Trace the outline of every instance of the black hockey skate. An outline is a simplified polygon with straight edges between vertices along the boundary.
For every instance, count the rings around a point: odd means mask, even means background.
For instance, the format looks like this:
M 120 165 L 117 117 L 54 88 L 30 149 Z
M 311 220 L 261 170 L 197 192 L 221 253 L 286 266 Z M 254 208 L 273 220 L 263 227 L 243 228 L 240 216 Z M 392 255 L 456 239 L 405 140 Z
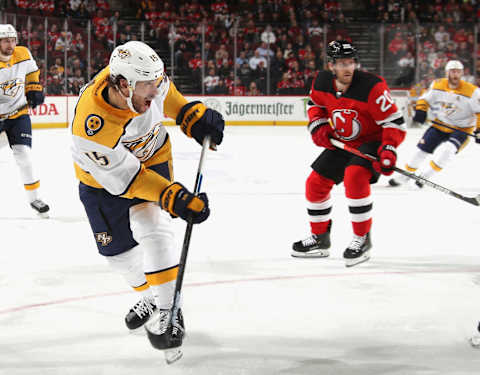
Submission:
M 424 183 L 418 180 L 417 181 L 416 179 L 415 184 L 419 189 L 422 189 L 424 187 Z
M 171 319 L 171 310 L 159 309 L 154 315 L 150 321 L 145 326 L 148 338 L 152 346 L 156 349 L 163 350 L 167 364 L 171 364 L 181 358 L 183 354 L 180 348 L 182 344 L 185 332 L 183 317 L 181 309 L 178 309 L 173 319 L 173 325 Z
M 30 203 L 30 205 L 35 212 L 40 216 L 44 218 L 48 218 L 49 217 L 48 213 L 49 209 L 50 209 L 48 205 L 41 200 L 40 199 L 36 199 Z
M 346 262 L 346 267 L 351 267 L 364 262 L 370 259 L 370 251 L 369 251 L 372 246 L 370 238 L 370 233 L 368 233 L 364 236 L 359 236 L 355 235 L 352 241 L 348 247 L 345 251 L 343 255 Z
M 331 222 L 330 222 L 327 230 L 325 233 L 317 235 L 313 234 L 309 237 L 303 240 L 295 242 L 292 247 L 294 249 L 291 253 L 291 257 L 310 258 L 316 258 L 327 257 L 330 255 L 328 250 L 331 245 L 330 238 Z
M 153 300 L 154 299 L 142 298 L 132 307 L 128 313 L 125 318 L 125 324 L 129 330 L 133 330 L 137 329 L 145 324 L 149 320 L 156 310 L 157 308 Z
M 389 186 L 393 187 L 397 187 L 401 185 L 401 183 L 400 183 L 396 180 L 394 179 L 396 178 L 392 178 L 388 180 L 388 182 Z

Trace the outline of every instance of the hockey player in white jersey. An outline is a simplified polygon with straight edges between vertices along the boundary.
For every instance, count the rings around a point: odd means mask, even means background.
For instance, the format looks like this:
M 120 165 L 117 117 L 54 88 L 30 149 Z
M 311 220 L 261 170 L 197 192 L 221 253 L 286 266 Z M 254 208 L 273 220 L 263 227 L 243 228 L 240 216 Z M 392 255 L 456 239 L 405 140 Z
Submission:
M 177 90 L 172 81 L 165 75 L 163 62 L 154 50 L 142 42 L 132 41 L 114 48 L 109 65 L 100 72 L 81 91 L 72 126 L 73 143 L 72 150 L 76 175 L 80 182 L 79 186 L 80 198 L 85 208 L 99 252 L 104 255 L 112 267 L 124 276 L 130 286 L 143 296 L 125 318 L 128 329 L 135 329 L 145 324 L 149 338 L 153 346 L 159 349 L 169 349 L 157 340 L 165 332 L 172 304 L 180 254 L 174 247 L 171 217 L 193 218 L 194 223 L 200 223 L 207 219 L 210 211 L 206 193 L 195 196 L 178 182 L 174 182 L 170 138 L 162 123 L 163 117 L 173 118 L 187 136 L 192 137 L 201 144 L 205 136 L 209 135 L 213 144 L 220 144 L 223 137 L 224 121 L 222 115 L 199 102 L 188 102 Z M 175 339 L 181 344 L 184 331 L 179 330 Z M 177 324 L 183 327 L 183 318 L 180 310 Z
M 31 159 L 32 133 L 31 121 L 28 112 L 28 107 L 33 108 L 43 103 L 44 99 L 43 89 L 39 82 L 40 71 L 29 50 L 25 47 L 17 46 L 17 32 L 11 24 L 0 24 L 0 133 L 5 132 L 15 160 L 18 166 L 23 184 L 27 194 L 27 198 L 33 210 L 43 217 L 48 217 L 49 206 L 40 199 L 39 192 L 40 181 L 34 173 Z
M 446 77 L 434 81 L 427 92 L 422 95 L 417 102 L 415 115 L 413 119 L 414 122 L 423 123 L 427 120 L 427 111 L 431 109 L 433 120 L 430 126 L 425 132 L 417 145 L 417 149 L 406 165 L 405 169 L 428 179 L 447 166 L 452 159 L 466 146 L 469 140 L 468 134 L 477 134 L 476 142 L 480 144 L 480 89 L 476 86 L 461 79 L 463 74 L 463 64 L 456 60 L 451 60 L 445 65 Z M 403 175 L 398 174 L 389 181 L 390 186 L 396 187 L 406 182 L 409 178 Z M 422 163 L 430 156 L 430 161 L 426 166 Z M 424 186 L 417 181 L 416 185 L 420 188 Z

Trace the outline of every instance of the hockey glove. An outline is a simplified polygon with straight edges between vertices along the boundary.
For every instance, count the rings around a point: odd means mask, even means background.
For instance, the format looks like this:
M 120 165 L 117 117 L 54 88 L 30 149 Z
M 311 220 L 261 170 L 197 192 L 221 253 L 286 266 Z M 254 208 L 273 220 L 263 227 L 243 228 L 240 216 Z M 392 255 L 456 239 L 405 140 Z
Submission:
M 205 136 L 209 135 L 213 144 L 218 145 L 222 142 L 225 123 L 222 115 L 218 111 L 208 108 L 202 103 L 199 100 L 185 104 L 182 108 L 176 119 L 177 125 L 180 125 L 182 130 L 187 136 L 192 137 L 201 145 Z
M 329 124 L 330 123 L 326 123 L 322 125 L 321 125 L 314 129 L 313 128 L 312 134 L 311 132 L 313 142 L 317 145 L 317 146 L 326 148 L 331 150 L 335 150 L 335 148 L 330 141 L 330 138 L 334 137 L 333 136 L 334 132 L 332 128 Z
M 415 112 L 415 114 L 412 120 L 414 122 L 421 124 L 425 123 L 427 116 L 427 112 L 419 109 L 418 108 Z
M 194 224 L 200 223 L 206 220 L 210 213 L 207 195 L 204 193 L 200 193 L 197 197 L 190 192 L 181 184 L 177 182 L 175 182 L 168 186 L 167 186 L 161 194 L 159 203 L 161 207 L 175 217 L 178 216 L 187 221 L 191 217 Z
M 475 137 L 475 141 L 476 143 L 480 143 L 480 129 L 476 129 L 474 132 Z
M 377 152 L 380 160 L 372 162 L 374 170 L 384 175 L 389 176 L 394 172 L 392 167 L 395 167 L 397 156 L 395 147 L 389 144 L 382 144 L 379 148 Z
M 25 93 L 29 107 L 33 109 L 38 105 L 43 104 L 44 100 L 45 97 L 44 97 L 42 85 L 41 85 L 37 83 L 30 83 L 25 85 Z

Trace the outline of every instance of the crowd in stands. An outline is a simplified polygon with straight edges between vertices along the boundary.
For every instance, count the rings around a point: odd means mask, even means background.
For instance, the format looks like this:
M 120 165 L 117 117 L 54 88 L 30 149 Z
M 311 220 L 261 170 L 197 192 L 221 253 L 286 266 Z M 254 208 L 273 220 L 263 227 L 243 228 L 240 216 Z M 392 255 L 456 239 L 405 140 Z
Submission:
M 349 39 L 348 28 L 350 18 L 345 17 L 337 0 L 196 0 L 172 2 L 156 0 L 124 1 L 125 9 L 115 11 L 107 0 L 15 0 L 5 11 L 16 15 L 14 22 L 8 16 L 5 21 L 16 24 L 21 44 L 29 46 L 43 73 L 41 78 L 48 94 L 78 94 L 79 89 L 96 72 L 108 63 L 108 58 L 114 46 L 132 40 L 144 40 L 159 52 L 174 80 L 183 78 L 182 92 L 193 94 L 242 95 L 303 95 L 308 94 L 314 75 L 325 66 L 325 42 L 334 39 Z M 472 0 L 434 0 L 429 2 L 390 0 L 364 0 L 365 13 L 371 21 L 384 24 L 385 35 L 385 65 L 399 72 L 394 86 L 407 87 L 413 85 L 417 73 L 427 82 L 443 74 L 443 67 L 448 59 L 455 58 L 463 61 L 470 80 L 475 72 L 480 73 L 480 66 L 474 66 L 473 54 L 475 41 L 472 27 L 458 27 L 459 22 L 468 23 L 480 16 L 480 7 Z M 89 42 L 87 25 L 91 25 Z

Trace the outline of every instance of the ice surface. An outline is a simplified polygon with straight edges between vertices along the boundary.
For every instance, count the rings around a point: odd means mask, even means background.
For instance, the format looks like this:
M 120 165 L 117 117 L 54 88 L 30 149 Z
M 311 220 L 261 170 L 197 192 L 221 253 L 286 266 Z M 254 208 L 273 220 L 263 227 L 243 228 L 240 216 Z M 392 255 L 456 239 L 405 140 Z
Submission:
M 470 347 L 467 341 L 480 319 L 480 248 L 478 240 L 480 209 L 427 187 L 420 192 L 407 187 L 387 188 L 384 176 L 374 188 L 374 215 L 372 260 L 347 270 L 341 255 L 353 236 L 342 184 L 332 194 L 334 199 L 331 258 L 323 259 L 292 259 L 289 254 L 292 243 L 310 234 L 303 195 L 305 179 L 318 152 L 304 127 L 229 127 L 219 151 L 208 153 L 203 187 L 211 199 L 212 215 L 206 223 L 194 227 L 184 288 L 184 314 L 188 335 L 184 347 L 184 358 L 168 367 L 161 353 L 151 348 L 145 335 L 128 334 L 123 322 L 124 315 L 137 299 L 120 276 L 111 272 L 103 258 L 98 255 L 83 208 L 79 200 L 68 148 L 69 134 L 67 129 L 34 130 L 35 165 L 41 180 L 42 197 L 51 207 L 51 220 L 37 219 L 26 203 L 16 167 L 8 147 L 0 149 L 0 167 L 3 176 L 0 199 L 0 375 L 43 374 L 194 374 L 198 375 L 229 374 L 322 374 L 387 375 L 474 374 L 480 373 L 480 351 Z M 470 144 L 434 181 L 468 196 L 480 193 L 480 145 Z M 174 128 L 168 128 L 173 140 L 175 178 L 192 189 L 201 147 Z M 399 150 L 400 166 L 407 160 L 422 132 L 410 129 L 405 143 Z M 180 251 L 185 224 L 176 219 L 175 230 Z

